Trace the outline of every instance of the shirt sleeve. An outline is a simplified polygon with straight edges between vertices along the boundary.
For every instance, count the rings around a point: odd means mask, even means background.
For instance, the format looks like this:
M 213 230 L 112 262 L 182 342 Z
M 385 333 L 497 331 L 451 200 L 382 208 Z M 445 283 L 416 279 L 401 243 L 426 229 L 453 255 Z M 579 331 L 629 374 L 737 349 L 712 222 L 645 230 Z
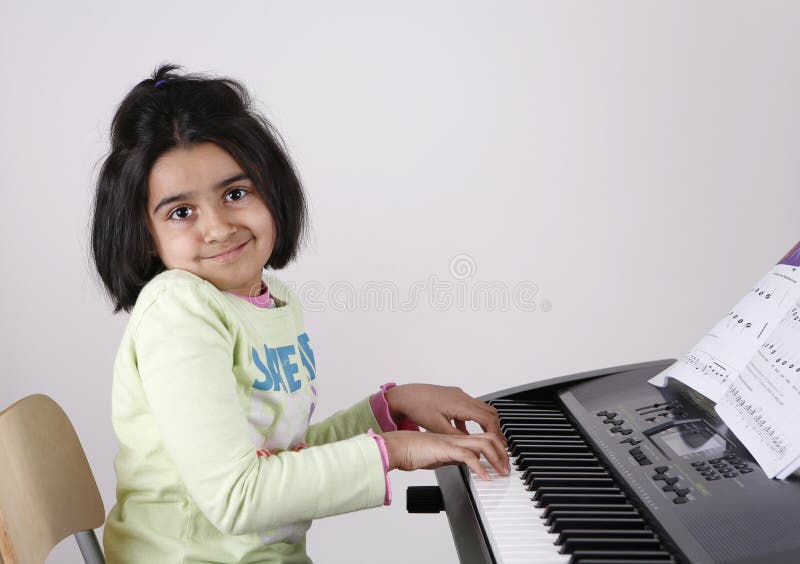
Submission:
M 404 416 L 400 422 L 397 422 L 392 418 L 389 405 L 385 395 L 387 390 L 397 385 L 393 382 L 389 382 L 381 386 L 380 390 L 370 397 L 370 404 L 372 411 L 380 426 L 381 431 L 386 432 L 401 430 L 414 431 L 420 431 L 420 427 L 409 418 Z
M 381 428 L 381 427 L 372 410 L 369 398 L 365 398 L 348 409 L 339 411 L 321 421 L 309 426 L 305 438 L 305 443 L 311 446 L 331 443 L 365 433 L 372 428 Z
M 286 451 L 267 457 L 259 457 L 249 439 L 247 422 L 236 387 L 233 371 L 233 341 L 223 310 L 211 291 L 200 285 L 173 284 L 158 294 L 140 318 L 135 330 L 135 353 L 142 387 L 165 450 L 175 465 L 189 495 L 213 525 L 226 534 L 244 534 L 262 531 L 286 524 L 382 505 L 385 494 L 384 468 L 379 448 L 372 437 L 354 432 L 356 428 L 332 422 L 328 426 L 339 431 L 330 443 L 296 451 Z M 362 433 L 370 426 L 364 420 Z

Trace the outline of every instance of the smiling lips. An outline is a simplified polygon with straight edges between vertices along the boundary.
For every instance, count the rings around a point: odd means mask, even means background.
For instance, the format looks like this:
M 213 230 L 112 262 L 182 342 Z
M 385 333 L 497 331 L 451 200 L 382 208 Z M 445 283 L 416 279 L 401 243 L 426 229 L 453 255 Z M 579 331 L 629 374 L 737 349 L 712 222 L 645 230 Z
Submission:
M 242 251 L 245 246 L 251 240 L 248 240 L 238 246 L 210 257 L 206 257 L 207 259 L 217 261 L 224 261 L 232 259 L 237 257 Z

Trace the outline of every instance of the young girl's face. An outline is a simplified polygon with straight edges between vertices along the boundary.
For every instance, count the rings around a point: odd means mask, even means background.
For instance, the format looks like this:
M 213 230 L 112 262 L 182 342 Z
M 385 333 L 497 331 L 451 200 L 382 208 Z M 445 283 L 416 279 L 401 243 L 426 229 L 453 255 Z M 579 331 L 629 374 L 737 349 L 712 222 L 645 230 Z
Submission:
M 246 295 L 258 295 L 261 286 L 262 270 L 272 253 L 276 235 L 274 223 L 268 208 L 256 189 L 255 185 L 232 156 L 216 144 L 205 142 L 186 149 L 178 148 L 163 154 L 154 164 L 149 174 L 147 208 L 148 226 L 154 240 L 157 254 L 168 269 L 186 270 L 212 283 L 221 291 L 231 291 Z

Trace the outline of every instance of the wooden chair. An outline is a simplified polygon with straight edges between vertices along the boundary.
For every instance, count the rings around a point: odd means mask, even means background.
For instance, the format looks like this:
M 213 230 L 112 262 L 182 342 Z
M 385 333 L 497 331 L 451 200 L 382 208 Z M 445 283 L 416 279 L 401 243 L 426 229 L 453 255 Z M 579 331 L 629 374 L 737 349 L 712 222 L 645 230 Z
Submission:
M 105 513 L 101 497 L 85 454 L 75 431 L 67 416 L 55 401 L 45 395 L 37 394 L 22 399 L 0 413 L 0 561 L 4 564 L 43 564 L 54 546 L 73 533 L 86 563 L 103 564 L 104 558 L 93 529 L 103 525 Z

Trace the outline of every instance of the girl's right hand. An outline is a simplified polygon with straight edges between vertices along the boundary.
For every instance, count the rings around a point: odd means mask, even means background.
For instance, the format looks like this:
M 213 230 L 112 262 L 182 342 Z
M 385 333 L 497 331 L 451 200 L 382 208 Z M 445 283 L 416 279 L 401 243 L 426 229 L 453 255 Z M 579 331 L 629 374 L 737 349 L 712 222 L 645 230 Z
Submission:
M 508 475 L 510 468 L 508 455 L 500 439 L 492 433 L 461 435 L 449 435 L 426 432 L 404 431 L 382 433 L 389 459 L 389 468 L 409 471 L 419 469 L 433 469 L 449 464 L 464 463 L 479 476 L 486 480 L 490 479 L 485 467 L 480 462 L 481 454 L 502 475 Z

